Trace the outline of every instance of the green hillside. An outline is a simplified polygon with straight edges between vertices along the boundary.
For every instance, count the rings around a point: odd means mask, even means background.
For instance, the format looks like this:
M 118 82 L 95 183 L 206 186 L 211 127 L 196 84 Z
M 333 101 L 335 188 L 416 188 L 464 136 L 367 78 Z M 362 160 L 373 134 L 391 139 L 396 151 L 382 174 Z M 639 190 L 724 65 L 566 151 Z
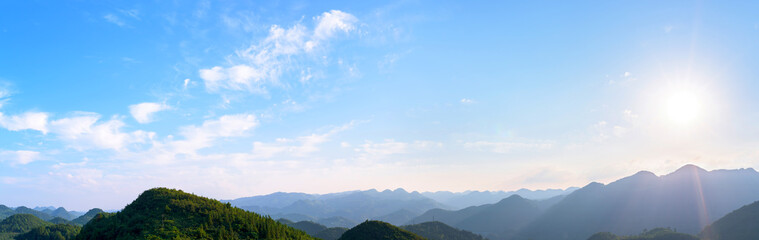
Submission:
M 29 214 L 15 214 L 3 220 L 0 224 L 0 232 L 23 233 L 28 231 L 34 228 L 49 225 L 51 224 L 33 215 Z
M 65 219 L 60 217 L 56 217 L 48 221 L 49 222 L 55 224 L 67 224 L 71 222 Z
M 403 229 L 381 221 L 366 221 L 345 232 L 339 239 L 342 240 L 420 240 L 425 238 L 423 238 Z
M 100 214 L 83 227 L 77 239 L 314 239 L 304 233 L 268 218 L 214 200 L 182 192 L 182 191 L 163 188 L 156 188 L 144 192 L 134 201 L 128 205 L 120 212 L 113 214 Z
M 81 229 L 81 227 L 75 225 L 65 224 L 56 224 L 47 226 L 35 228 L 28 232 L 19 235 L 14 238 L 17 240 L 68 240 L 75 239 L 79 233 Z
M 639 235 L 629 236 L 618 236 L 608 232 L 597 233 L 591 236 L 588 240 L 699 240 L 699 238 L 695 236 L 689 234 L 681 233 L 674 232 L 673 230 L 666 228 L 656 228 L 649 231 L 647 231 Z
M 728 240 L 755 239 L 759 239 L 759 201 L 742 207 L 734 211 L 719 219 L 709 226 L 706 227 L 701 233 L 701 237 L 706 240 Z
M 104 211 L 98 208 L 93 208 L 83 215 L 71 220 L 71 223 L 82 226 L 86 224 L 92 219 L 99 214 L 104 212 Z
M 436 221 L 432 222 L 427 222 L 413 225 L 401 226 L 401 228 L 425 238 L 432 240 L 485 240 L 482 236 L 472 233 L 468 231 L 460 230 L 447 225 L 441 222 Z
M 321 231 L 312 236 L 314 236 L 314 237 L 325 240 L 336 240 L 340 238 L 347 230 L 348 232 L 348 228 L 338 227 L 334 227 L 332 228 L 328 228 Z

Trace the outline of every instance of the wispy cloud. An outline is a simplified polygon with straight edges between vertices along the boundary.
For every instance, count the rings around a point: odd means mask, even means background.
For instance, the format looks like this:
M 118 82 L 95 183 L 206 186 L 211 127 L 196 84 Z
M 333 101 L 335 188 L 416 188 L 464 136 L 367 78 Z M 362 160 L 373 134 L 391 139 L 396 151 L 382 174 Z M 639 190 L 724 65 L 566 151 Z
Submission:
M 144 102 L 146 103 L 141 103 L 129 106 L 130 113 L 136 121 L 142 124 L 152 122 L 154 113 L 165 110 L 170 109 L 168 105 L 162 103 Z
M 30 163 L 39 159 L 40 153 L 35 151 L 21 150 L 15 151 L 0 151 L 0 161 L 9 161 L 13 164 L 17 164 L 24 165 Z
M 109 22 L 117 25 L 120 27 L 125 27 L 126 25 L 126 23 L 121 19 L 117 16 L 109 13 L 109 14 L 104 15 L 103 18 Z
M 294 70 L 292 64 L 295 56 L 314 52 L 323 48 L 326 43 L 341 32 L 348 33 L 355 29 L 356 18 L 352 15 L 338 10 L 332 10 L 314 18 L 316 28 L 312 31 L 299 23 L 289 28 L 283 28 L 277 25 L 271 26 L 268 36 L 259 42 L 245 49 L 236 51 L 231 66 L 226 67 L 218 66 L 199 70 L 199 74 L 209 92 L 217 92 L 221 90 L 246 91 L 257 93 L 266 93 L 266 87 L 270 85 L 280 85 L 279 78 L 283 73 Z

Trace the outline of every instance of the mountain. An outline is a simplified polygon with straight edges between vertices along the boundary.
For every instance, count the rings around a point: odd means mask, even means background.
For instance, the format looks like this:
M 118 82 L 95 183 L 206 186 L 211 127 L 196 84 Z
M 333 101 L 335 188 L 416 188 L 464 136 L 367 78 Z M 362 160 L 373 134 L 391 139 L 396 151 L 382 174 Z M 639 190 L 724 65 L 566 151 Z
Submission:
M 83 215 L 71 220 L 72 225 L 73 224 L 82 226 L 86 224 L 92 219 L 99 214 L 105 212 L 101 209 L 97 208 L 93 208 L 87 212 Z
M 75 225 L 65 224 L 56 224 L 54 225 L 45 226 L 32 229 L 28 232 L 19 235 L 14 238 L 17 240 L 71 240 L 76 239 L 81 229 L 81 227 Z
M 23 206 L 19 207 L 18 207 L 14 210 L 15 214 L 31 214 L 43 220 L 50 220 L 54 218 L 54 217 L 49 214 L 32 209 Z
M 425 238 L 431 240 L 486 240 L 482 236 L 472 233 L 468 231 L 460 230 L 447 225 L 441 222 L 428 222 L 412 225 L 401 226 L 401 228 Z
M 504 239 L 508 236 L 514 235 L 516 231 L 538 217 L 543 211 L 540 207 L 539 201 L 525 199 L 518 195 L 512 195 L 494 204 L 487 204 L 479 206 L 469 207 L 461 210 L 455 211 L 436 209 L 431 210 L 415 218 L 410 222 L 421 222 L 438 221 L 457 228 L 480 234 L 496 239 Z
M 350 228 L 351 228 L 359 224 L 359 222 L 355 221 L 342 217 L 337 216 L 339 217 L 334 217 L 322 218 L 315 221 L 318 223 L 324 225 L 331 228 L 333 227 Z
M 389 223 L 395 225 L 401 225 L 411 220 L 420 214 L 410 211 L 406 209 L 401 209 L 399 210 L 394 212 L 383 216 L 377 217 L 376 220 L 377 220 Z
M 519 195 L 525 198 L 535 200 L 549 199 L 554 197 L 568 194 L 579 188 L 573 187 L 565 189 L 554 189 L 538 190 L 520 189 L 516 191 L 469 191 L 456 193 L 447 191 L 429 192 L 424 192 L 421 194 L 452 208 L 453 209 L 461 209 L 472 206 L 476 206 L 495 203 L 512 195 Z
M 742 207 L 726 215 L 705 228 L 700 235 L 704 240 L 717 240 L 740 239 L 759 239 L 759 201 Z
M 277 193 L 264 196 L 238 199 L 227 201 L 239 207 L 251 211 L 272 216 L 276 218 L 286 218 L 294 221 L 309 220 L 317 223 L 319 219 L 338 217 L 347 219 L 354 223 L 369 219 L 387 218 L 395 222 L 402 223 L 414 216 L 433 208 L 447 208 L 447 207 L 417 192 L 408 192 L 400 188 L 395 190 L 376 191 L 378 190 L 356 191 L 319 195 L 313 195 L 293 193 Z M 252 203 L 263 204 L 254 206 L 246 205 Z M 283 200 L 277 204 L 276 200 Z M 351 226 L 339 225 L 345 227 Z
M 286 224 L 289 226 L 302 231 L 312 236 L 313 236 L 319 232 L 320 232 L 327 229 L 327 227 L 323 225 L 309 221 L 301 221 L 299 222 L 292 223 Z
M 320 239 L 327 240 L 336 240 L 340 238 L 347 230 L 350 230 L 348 228 L 338 227 L 331 227 L 333 228 L 328 228 L 319 232 L 314 235 L 313 236 Z
M 625 236 L 618 236 L 608 232 L 597 233 L 591 236 L 588 240 L 699 240 L 699 238 L 693 235 L 682 233 L 675 232 L 671 229 L 667 228 L 656 228 L 649 231 L 645 231 L 639 235 Z
M 421 237 L 405 230 L 387 223 L 379 221 L 366 221 L 347 231 L 338 239 L 341 240 L 422 240 L 425 239 Z
M 12 215 L 16 214 L 14 209 L 8 207 L 4 205 L 0 205 L 0 219 L 4 219 Z
M 64 208 L 62 207 L 60 207 L 56 209 L 45 213 L 47 213 L 53 217 L 59 217 L 68 220 L 72 220 L 75 218 L 73 214 L 72 214 Z
M 723 170 L 707 171 L 693 165 L 686 165 L 674 172 L 663 176 L 657 176 L 650 172 L 643 171 L 608 184 L 592 183 L 573 192 L 541 214 L 537 219 L 521 229 L 513 239 L 586 239 L 596 232 L 609 232 L 621 235 L 630 235 L 639 233 L 644 229 L 653 229 L 657 227 L 670 227 L 684 233 L 695 234 L 712 221 L 723 216 L 732 210 L 759 199 L 759 174 L 753 169 Z
M 246 211 L 218 201 L 175 190 L 163 188 L 155 188 L 146 191 L 121 211 L 113 214 L 105 213 L 99 214 L 83 227 L 77 239 L 203 239 L 207 238 L 222 239 L 314 239 L 305 233 L 277 222 L 270 218 Z

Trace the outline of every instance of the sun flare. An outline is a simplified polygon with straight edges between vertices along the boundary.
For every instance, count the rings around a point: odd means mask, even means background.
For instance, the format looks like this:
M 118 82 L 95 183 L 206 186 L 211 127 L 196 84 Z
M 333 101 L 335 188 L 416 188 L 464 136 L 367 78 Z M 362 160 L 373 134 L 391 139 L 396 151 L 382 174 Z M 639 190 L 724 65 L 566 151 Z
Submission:
M 668 118 L 671 123 L 681 126 L 693 125 L 699 118 L 701 114 L 701 99 L 697 95 L 692 92 L 686 91 L 681 91 L 673 94 L 668 97 L 665 103 L 665 110 Z

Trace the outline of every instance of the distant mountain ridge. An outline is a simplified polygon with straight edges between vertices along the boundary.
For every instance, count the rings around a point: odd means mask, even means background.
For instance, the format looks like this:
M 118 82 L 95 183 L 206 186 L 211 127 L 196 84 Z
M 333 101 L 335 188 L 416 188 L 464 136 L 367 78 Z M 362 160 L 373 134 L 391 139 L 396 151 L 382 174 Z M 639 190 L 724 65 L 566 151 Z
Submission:
M 459 193 L 447 192 L 408 192 L 401 188 L 393 190 L 378 191 L 373 189 L 364 191 L 352 191 L 324 194 L 287 193 L 279 192 L 267 195 L 248 197 L 222 201 L 250 211 L 269 215 L 275 218 L 284 218 L 296 221 L 313 221 L 329 227 L 345 227 L 350 228 L 367 219 L 375 219 L 398 225 L 405 223 L 428 210 L 436 208 L 443 209 L 456 209 L 463 204 L 476 203 L 494 203 L 509 196 L 519 193 L 538 198 L 548 198 L 571 192 L 576 188 L 540 190 L 535 191 L 524 189 L 508 192 L 503 191 L 491 192 L 468 191 Z M 437 198 L 457 205 L 450 206 L 437 201 Z M 343 218 L 340 222 L 330 221 L 336 218 Z

